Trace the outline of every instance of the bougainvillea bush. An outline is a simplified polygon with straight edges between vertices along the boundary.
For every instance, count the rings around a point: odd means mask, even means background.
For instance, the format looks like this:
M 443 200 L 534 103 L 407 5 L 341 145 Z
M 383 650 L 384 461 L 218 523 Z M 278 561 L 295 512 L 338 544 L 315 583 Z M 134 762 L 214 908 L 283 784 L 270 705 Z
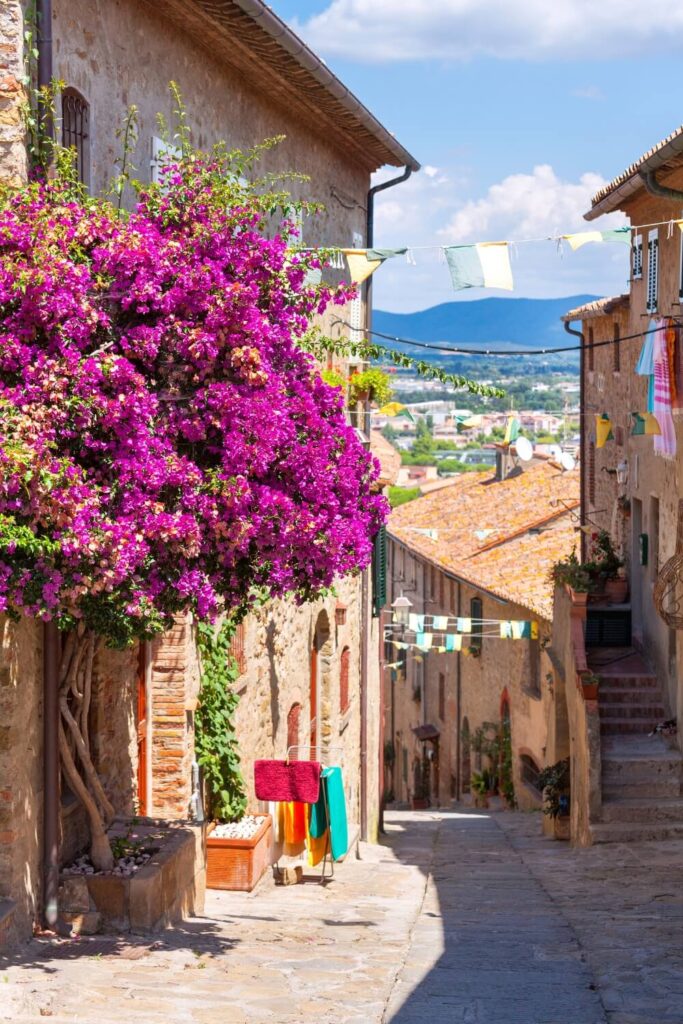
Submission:
M 317 254 L 290 251 L 290 224 L 273 230 L 280 196 L 243 183 L 228 156 L 219 151 L 166 166 L 160 184 L 141 189 L 133 212 L 124 216 L 108 201 L 89 199 L 67 175 L 6 195 L 0 213 L 0 610 L 57 620 L 62 628 L 84 627 L 119 647 L 164 629 L 174 614 L 188 609 L 203 621 L 228 610 L 245 609 L 256 593 L 309 599 L 340 575 L 358 571 L 369 562 L 372 538 L 388 513 L 384 499 L 371 491 L 377 467 L 346 422 L 339 391 L 325 384 L 299 343 L 315 313 L 347 300 L 350 292 L 307 285 L 309 271 L 320 266 Z

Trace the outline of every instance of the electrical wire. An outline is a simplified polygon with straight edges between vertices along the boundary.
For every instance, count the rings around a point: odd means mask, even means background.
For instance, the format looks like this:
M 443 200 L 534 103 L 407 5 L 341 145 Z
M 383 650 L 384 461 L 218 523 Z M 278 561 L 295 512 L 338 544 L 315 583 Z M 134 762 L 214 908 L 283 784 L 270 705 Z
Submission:
M 522 350 L 506 350 L 453 347 L 443 343 L 427 343 L 395 336 L 367 328 L 361 329 L 362 333 L 384 339 L 396 344 L 409 345 L 430 351 L 460 355 L 471 355 L 495 357 L 528 356 L 535 356 L 552 354 L 592 349 L 608 346 L 618 345 L 625 341 L 639 339 L 660 329 L 655 327 L 629 335 L 625 335 L 609 340 L 578 345 L 557 347 L 550 347 Z M 336 319 L 331 326 L 342 325 L 353 331 L 358 333 L 358 328 L 344 320 Z M 679 320 L 675 320 L 676 326 L 680 326 Z

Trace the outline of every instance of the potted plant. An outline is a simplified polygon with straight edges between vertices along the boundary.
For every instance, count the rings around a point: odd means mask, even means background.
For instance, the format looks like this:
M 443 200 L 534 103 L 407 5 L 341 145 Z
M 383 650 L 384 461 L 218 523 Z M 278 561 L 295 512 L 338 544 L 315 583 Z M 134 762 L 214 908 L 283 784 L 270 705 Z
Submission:
M 542 790 L 544 802 L 543 813 L 553 819 L 555 839 L 569 839 L 570 793 L 570 762 L 568 757 L 558 762 L 541 770 L 538 777 L 538 783 Z
M 589 594 L 596 588 L 591 575 L 590 568 L 579 561 L 576 553 L 572 552 L 567 558 L 554 564 L 550 571 L 549 578 L 556 586 L 564 586 L 575 604 L 586 604 Z
M 474 806 L 480 808 L 488 808 L 489 804 L 489 779 L 486 772 L 472 772 L 470 783 L 470 789 L 473 796 Z
M 374 405 L 383 406 L 391 399 L 393 393 L 389 376 L 383 371 L 375 367 L 371 367 L 361 372 L 353 374 L 349 380 L 349 400 L 352 405 L 367 400 Z
M 606 597 L 612 603 L 624 603 L 628 594 L 628 583 L 623 569 L 624 563 L 615 550 L 609 533 L 601 528 L 593 537 L 593 570 L 595 577 Z
M 584 672 L 580 674 L 580 679 L 584 700 L 598 700 L 598 691 L 600 680 L 598 676 L 590 672 Z
M 232 686 L 238 674 L 236 660 L 230 655 L 230 643 L 237 624 L 228 619 L 216 633 L 211 626 L 200 623 L 198 627 L 201 674 L 200 700 L 195 719 L 195 742 L 196 758 L 202 772 L 207 816 L 210 822 L 207 832 L 207 888 L 251 891 L 268 868 L 271 860 L 272 824 L 270 815 L 246 815 L 247 801 L 233 721 L 234 713 L 239 699 Z

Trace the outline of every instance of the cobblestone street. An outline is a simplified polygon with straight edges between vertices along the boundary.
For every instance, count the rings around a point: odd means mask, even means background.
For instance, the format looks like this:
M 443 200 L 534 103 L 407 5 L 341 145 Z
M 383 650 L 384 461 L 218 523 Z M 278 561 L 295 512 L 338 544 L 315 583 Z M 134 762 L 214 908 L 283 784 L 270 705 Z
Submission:
M 314 883 L 278 888 L 267 878 L 253 895 L 208 893 L 206 917 L 157 938 L 115 942 L 103 937 L 51 947 L 36 941 L 14 956 L 0 960 L 0 1021 L 33 1022 L 49 1018 L 57 1024 L 185 1024 L 289 1024 L 312 1021 L 322 1024 L 414 1024 L 418 1022 L 478 1024 L 681 1024 L 683 1020 L 683 902 L 681 842 L 647 843 L 576 850 L 540 837 L 539 815 L 393 812 L 387 815 L 388 836 L 384 847 L 361 846 L 362 859 L 338 866 L 335 880 L 324 887 Z

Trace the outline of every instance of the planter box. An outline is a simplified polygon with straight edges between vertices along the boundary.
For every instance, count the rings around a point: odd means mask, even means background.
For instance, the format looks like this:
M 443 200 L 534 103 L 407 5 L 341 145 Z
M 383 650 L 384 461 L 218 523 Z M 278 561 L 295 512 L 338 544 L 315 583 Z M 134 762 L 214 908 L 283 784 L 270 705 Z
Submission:
M 244 891 L 251 892 L 271 864 L 272 829 L 272 818 L 267 814 L 258 832 L 251 839 L 229 838 L 213 838 L 212 834 L 215 824 L 211 824 L 207 833 L 207 888 L 225 890 Z

